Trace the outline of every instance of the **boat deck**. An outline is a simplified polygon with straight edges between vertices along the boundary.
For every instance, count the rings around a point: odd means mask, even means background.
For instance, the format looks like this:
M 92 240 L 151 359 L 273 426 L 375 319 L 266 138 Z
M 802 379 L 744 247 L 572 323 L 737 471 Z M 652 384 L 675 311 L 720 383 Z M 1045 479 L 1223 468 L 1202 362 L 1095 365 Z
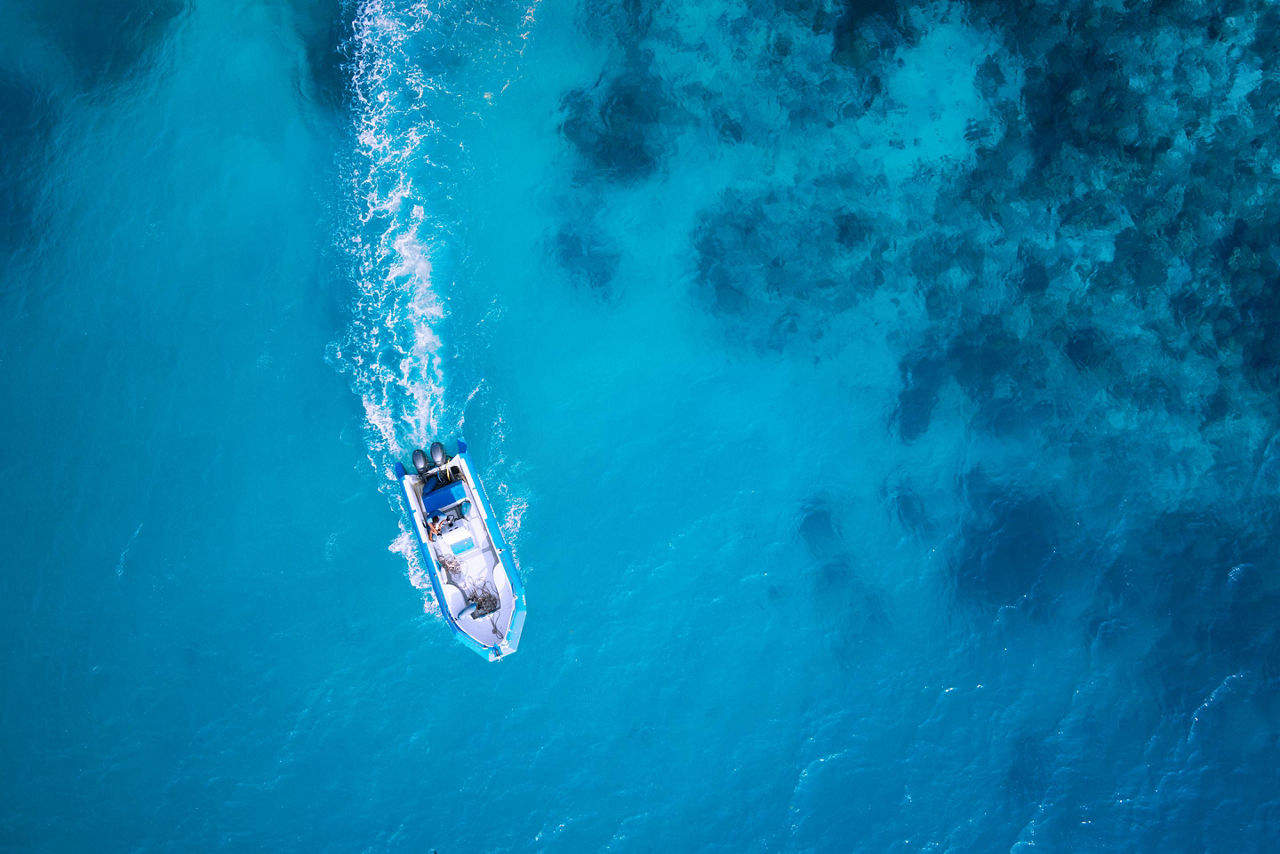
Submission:
M 416 505 L 414 516 L 422 542 L 428 544 L 438 570 L 438 577 L 445 601 L 440 604 L 450 620 L 463 632 L 484 646 L 493 646 L 503 641 L 511 625 L 515 603 L 514 594 L 499 554 L 489 533 L 470 484 L 460 477 L 447 486 L 437 487 L 429 480 L 425 492 L 422 477 L 410 476 L 405 479 L 413 482 L 410 490 Z M 436 518 L 440 520 L 442 532 L 432 540 L 426 522 Z M 464 516 L 461 509 L 464 502 L 470 502 L 472 512 Z

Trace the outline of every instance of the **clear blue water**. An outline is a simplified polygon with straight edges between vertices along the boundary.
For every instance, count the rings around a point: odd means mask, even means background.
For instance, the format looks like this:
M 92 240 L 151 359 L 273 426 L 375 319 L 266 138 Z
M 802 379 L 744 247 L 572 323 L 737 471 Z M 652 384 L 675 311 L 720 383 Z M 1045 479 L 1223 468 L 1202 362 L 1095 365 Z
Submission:
M 1270 851 L 1280 841 L 1280 170 L 1280 15 L 1270 4 L 900 4 L 664 2 L 5 0 L 0 56 L 0 518 L 3 522 L 0 849 L 7 851 Z M 451 639 L 404 530 L 389 468 L 415 444 L 466 434 L 522 568 L 530 610 L 519 654 L 492 666 Z

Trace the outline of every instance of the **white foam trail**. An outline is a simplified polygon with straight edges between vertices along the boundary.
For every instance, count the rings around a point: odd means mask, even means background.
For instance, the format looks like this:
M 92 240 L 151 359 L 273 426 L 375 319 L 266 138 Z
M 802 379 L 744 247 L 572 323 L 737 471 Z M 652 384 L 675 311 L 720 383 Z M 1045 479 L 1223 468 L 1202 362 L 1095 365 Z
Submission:
M 500 492 L 503 496 L 507 506 L 503 521 L 503 527 L 504 535 L 514 548 L 517 541 L 524 515 L 529 505 L 528 499 L 524 496 L 515 494 L 504 481 L 500 486 Z
M 512 549 L 513 556 L 518 553 L 520 531 L 524 515 L 528 508 L 529 502 L 527 494 L 522 490 L 515 489 L 505 478 L 498 481 L 497 491 L 506 509 L 502 523 L 504 535 Z M 501 449 L 505 438 L 505 416 L 504 407 L 498 405 L 498 415 L 491 428 L 495 457 L 494 469 L 504 470 L 510 468 Z
M 392 461 L 440 436 L 460 432 L 461 409 L 454 424 L 447 413 L 440 327 L 447 317 L 447 302 L 432 272 L 451 230 L 439 215 L 450 185 L 450 164 L 459 158 L 458 117 L 475 113 L 511 82 L 507 60 L 523 53 L 532 32 L 537 4 L 495 3 L 482 11 L 447 0 L 361 0 L 356 11 L 349 48 L 354 151 L 350 167 L 352 228 L 340 241 L 352 260 L 356 286 L 351 325 L 343 339 L 329 347 L 329 362 L 349 376 L 364 408 L 369 463 L 380 473 L 387 473 Z M 405 557 L 412 584 L 430 591 L 413 534 L 402 521 L 401 534 L 389 548 Z M 450 83 L 423 68 L 449 68 L 434 55 L 454 51 L 473 57 L 465 71 L 449 71 Z M 517 532 L 525 503 L 510 500 L 506 529 Z M 389 476 L 382 491 L 399 511 L 398 485 Z M 439 611 L 429 593 L 424 607 L 431 614 Z
M 1228 676 L 1219 684 L 1193 713 L 1191 722 L 1187 737 L 1188 744 L 1195 742 L 1197 738 L 1197 729 L 1201 721 L 1201 716 L 1215 704 L 1219 702 L 1225 693 L 1229 691 L 1232 684 L 1244 678 L 1245 672 L 1240 672 Z
M 355 150 L 350 167 L 352 228 L 342 243 L 351 256 L 356 282 L 351 324 L 343 340 L 330 348 L 329 361 L 348 374 L 365 410 L 367 458 L 377 472 L 388 472 L 391 461 L 436 435 L 445 390 L 437 325 L 445 318 L 444 303 L 432 285 L 432 253 L 441 230 L 428 216 L 429 200 L 414 178 L 431 175 L 430 149 L 439 132 L 428 110 L 428 95 L 436 86 L 415 62 L 413 40 L 432 14 L 425 1 L 401 7 L 384 0 L 363 0 L 356 11 L 350 48 Z M 440 614 L 412 532 L 401 518 L 400 533 L 388 548 L 404 558 L 411 584 L 422 592 L 425 613 Z M 388 476 L 382 490 L 397 511 L 400 504 L 399 486 Z
M 433 615 L 440 615 L 440 608 L 436 601 L 430 579 L 423 565 L 415 534 L 408 530 L 402 519 L 400 535 L 389 545 L 388 550 L 404 558 L 409 569 L 409 578 L 414 587 L 424 592 L 424 612 Z
M 139 524 L 127 542 L 125 547 L 119 556 L 115 569 L 115 573 L 118 577 L 122 577 L 128 556 L 143 527 L 143 522 Z
M 382 472 L 390 460 L 435 435 L 444 392 L 437 324 L 445 317 L 444 304 L 433 289 L 431 256 L 436 226 L 427 220 L 427 200 L 415 185 L 415 173 L 431 165 L 427 150 L 436 130 L 427 110 L 426 94 L 436 86 L 415 62 L 409 46 L 432 14 L 426 3 L 415 3 L 402 10 L 383 0 L 364 0 L 353 23 L 352 72 L 356 150 L 351 177 L 357 229 L 347 242 L 355 263 L 358 289 L 347 339 L 330 353 L 336 364 L 350 372 L 366 413 L 370 464 Z

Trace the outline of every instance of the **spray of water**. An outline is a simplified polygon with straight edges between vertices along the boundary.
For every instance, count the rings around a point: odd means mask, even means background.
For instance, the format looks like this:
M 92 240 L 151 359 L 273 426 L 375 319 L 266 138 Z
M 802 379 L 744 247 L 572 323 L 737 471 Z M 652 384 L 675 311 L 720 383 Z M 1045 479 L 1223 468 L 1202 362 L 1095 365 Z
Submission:
M 438 258 L 457 244 L 448 212 L 453 170 L 466 167 L 459 127 L 462 118 L 489 104 L 509 84 L 514 63 L 528 43 L 537 5 L 497 4 L 480 14 L 463 3 L 383 0 L 362 0 L 356 9 L 348 49 L 354 149 L 349 161 L 350 229 L 338 237 L 350 257 L 355 287 L 349 329 L 329 350 L 329 362 L 347 375 L 364 408 L 368 460 L 378 473 L 389 473 L 392 462 L 435 438 L 460 433 L 465 403 L 453 412 L 447 404 L 440 331 L 447 320 L 448 283 L 432 277 Z M 420 589 L 431 589 L 411 532 L 402 518 L 401 532 L 389 549 L 405 556 L 411 581 Z M 482 71 L 477 77 L 460 80 L 439 57 L 449 51 L 466 53 Z M 388 476 L 383 492 L 399 508 L 398 486 Z M 428 594 L 426 610 L 439 612 Z

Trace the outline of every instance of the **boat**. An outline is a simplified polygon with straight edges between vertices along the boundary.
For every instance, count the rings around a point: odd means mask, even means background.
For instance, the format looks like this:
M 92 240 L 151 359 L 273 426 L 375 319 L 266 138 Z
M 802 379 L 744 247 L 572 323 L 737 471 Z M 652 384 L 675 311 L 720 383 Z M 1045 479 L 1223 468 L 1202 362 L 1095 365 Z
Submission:
M 397 461 L 395 472 L 401 486 L 411 524 L 417 535 L 437 602 L 450 627 L 467 647 L 494 662 L 516 651 L 526 616 L 525 596 L 510 549 L 505 540 L 492 505 L 476 477 L 463 439 L 456 442 L 457 454 L 448 455 L 442 442 L 432 442 L 427 453 L 418 448 L 412 454 L 412 470 Z

